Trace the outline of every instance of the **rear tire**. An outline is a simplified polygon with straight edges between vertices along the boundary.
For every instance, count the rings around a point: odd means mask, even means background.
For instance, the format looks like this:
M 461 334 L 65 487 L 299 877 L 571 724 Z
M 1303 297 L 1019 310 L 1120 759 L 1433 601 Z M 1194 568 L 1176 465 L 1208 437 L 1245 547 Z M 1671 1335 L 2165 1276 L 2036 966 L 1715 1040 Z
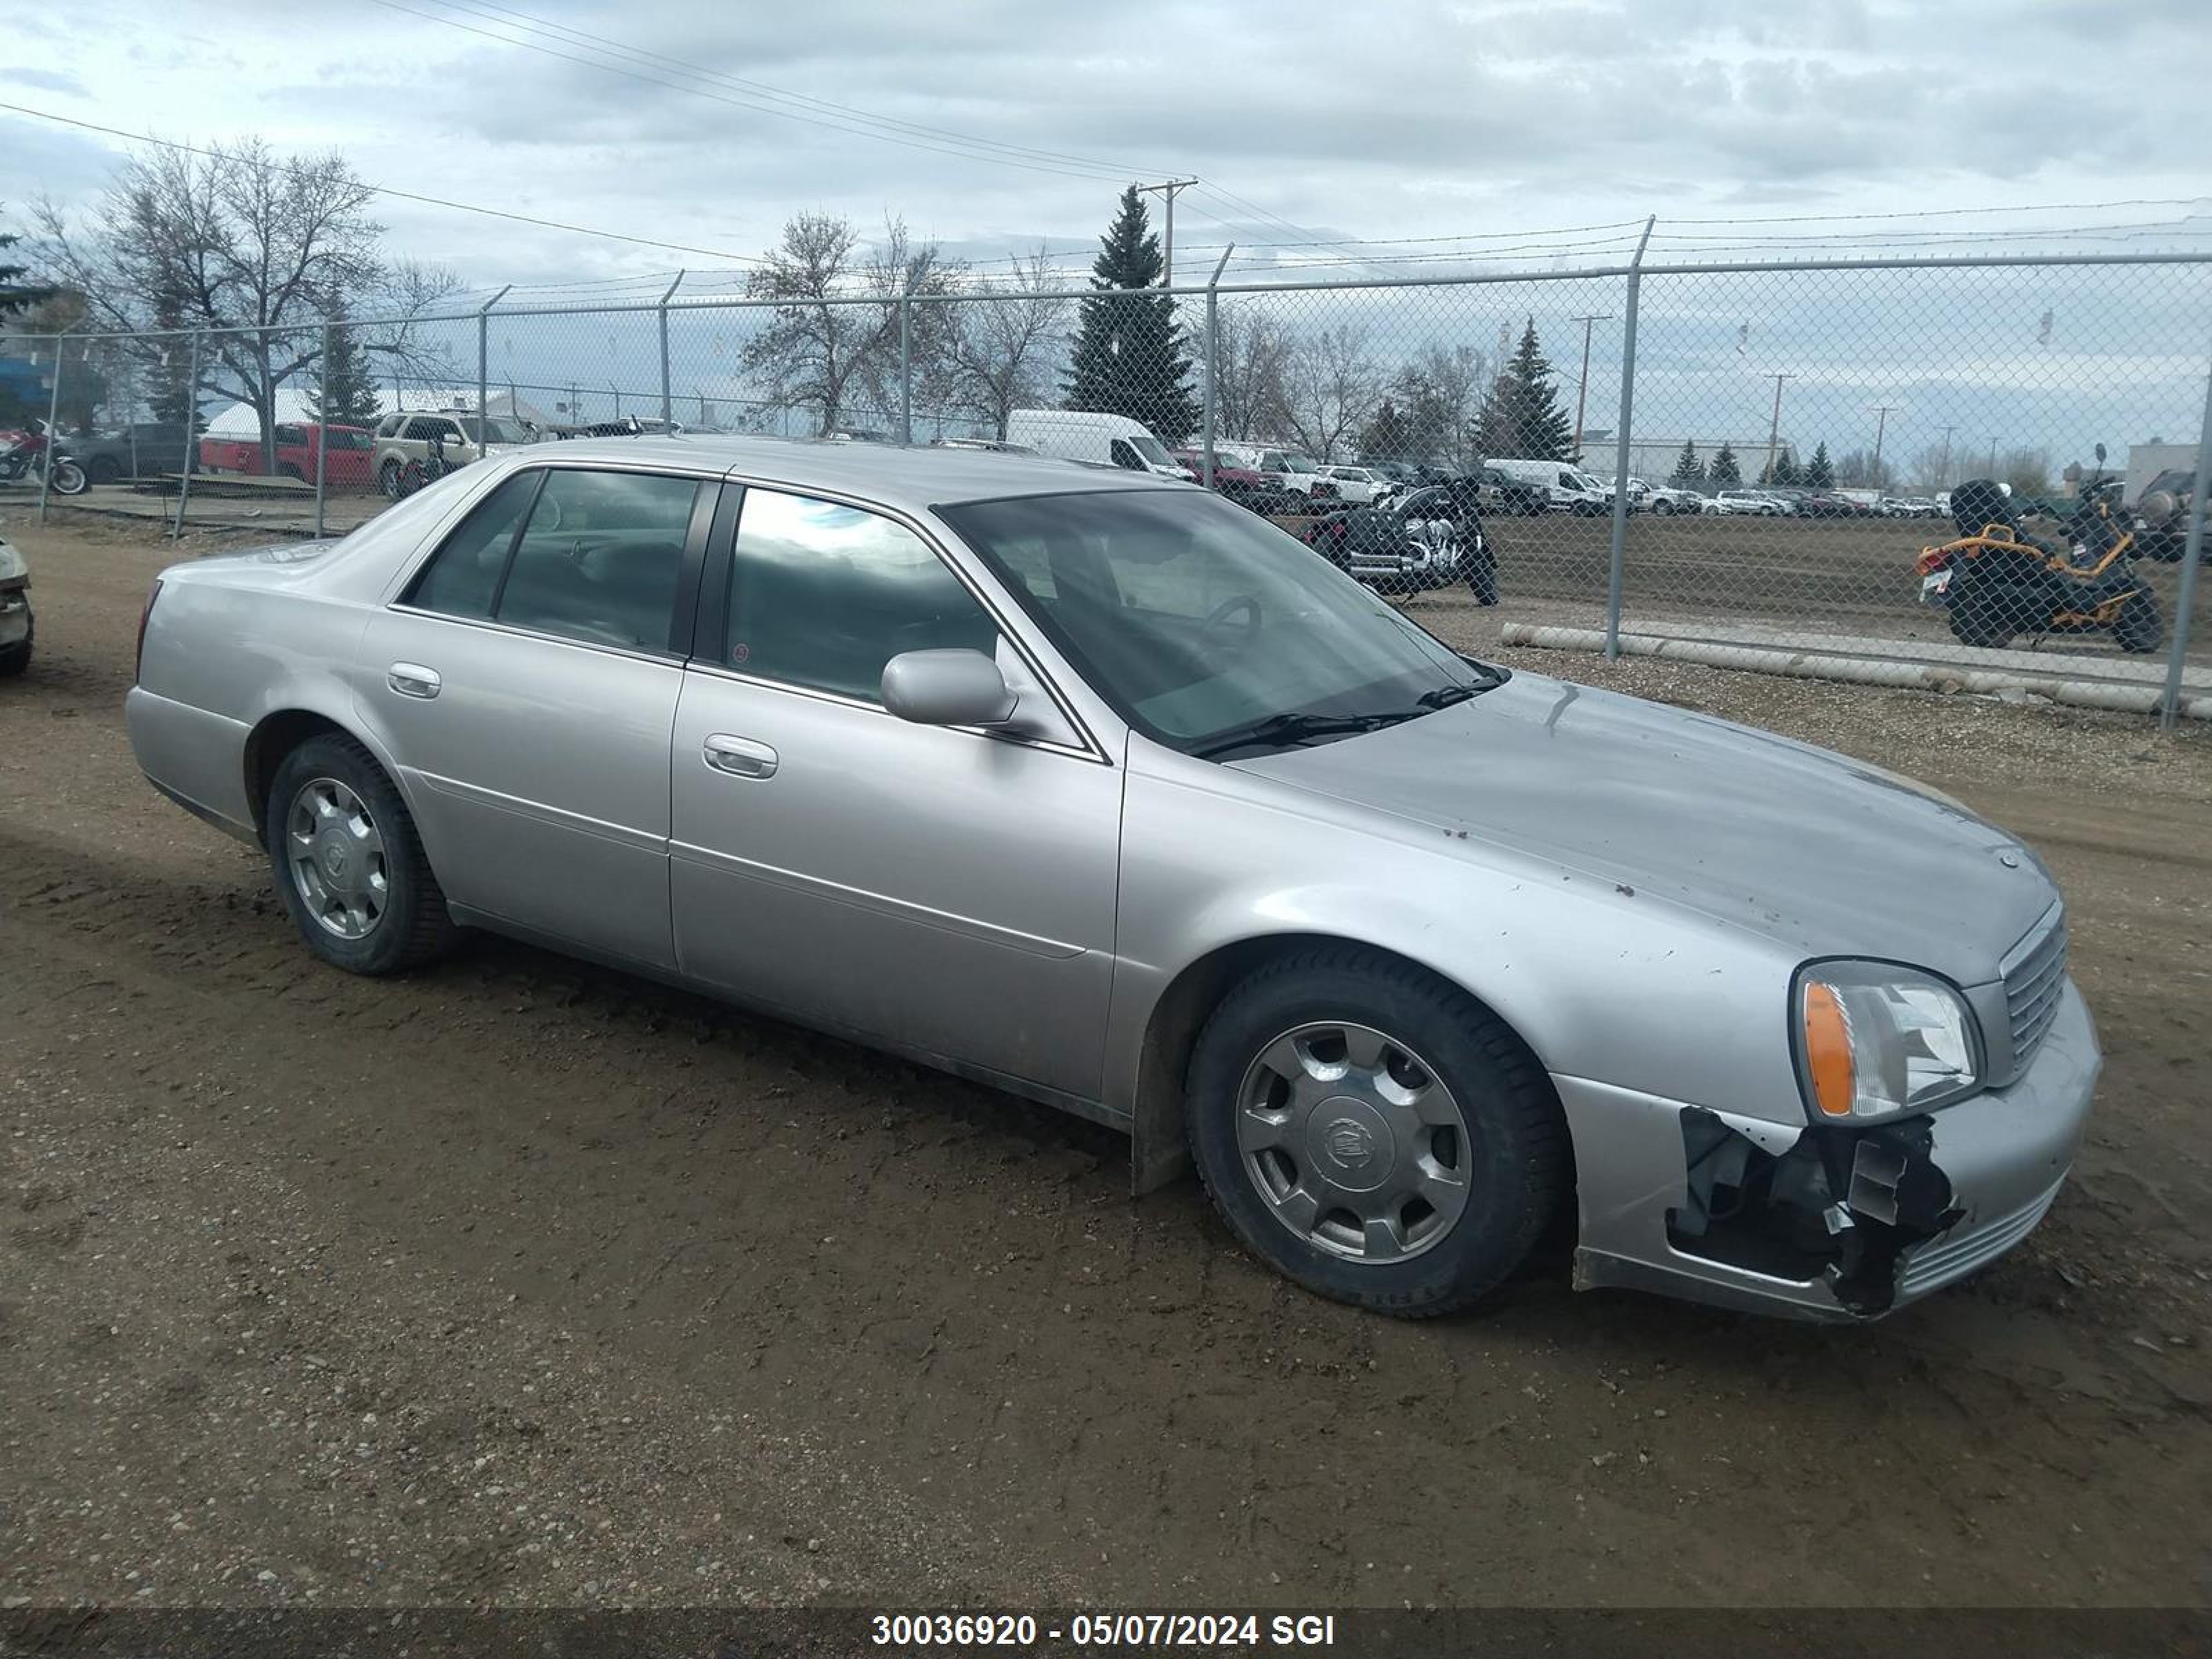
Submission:
M 332 733 L 308 738 L 281 763 L 264 806 L 263 836 L 279 892 L 311 953 L 334 965 L 367 976 L 396 974 L 423 965 L 449 950 L 457 933 L 405 803 L 368 750 L 354 739 Z
M 2011 591 L 1972 581 L 1951 593 L 1947 616 L 1950 630 L 1960 643 L 1977 648 L 2004 648 L 2019 630 L 2010 606 Z
M 82 494 L 88 486 L 88 480 L 83 468 L 73 459 L 64 459 L 51 465 L 48 470 L 48 481 L 52 492 L 65 496 L 73 496 Z
M 2148 653 L 2159 650 L 2164 641 L 2163 617 L 2155 597 L 2147 589 L 2136 592 L 2123 604 L 2112 624 L 2113 639 L 2122 650 L 2131 653 Z
M 1498 574 L 1495 554 L 1486 550 L 1474 556 L 1469 573 L 1469 586 L 1477 604 L 1484 607 L 1495 606 L 1499 601 Z
M 380 491 L 389 501 L 397 501 L 401 496 L 401 465 L 396 461 L 387 460 L 379 469 L 377 477 Z
M 1332 944 L 1300 951 L 1260 969 L 1225 996 L 1200 1032 L 1186 1074 L 1186 1132 L 1194 1164 L 1231 1231 L 1260 1257 L 1313 1292 L 1395 1316 L 1424 1317 L 1460 1310 L 1491 1293 L 1521 1267 L 1569 1192 L 1571 1161 L 1565 1120 L 1539 1062 L 1508 1026 L 1465 994 L 1425 971 L 1364 947 Z

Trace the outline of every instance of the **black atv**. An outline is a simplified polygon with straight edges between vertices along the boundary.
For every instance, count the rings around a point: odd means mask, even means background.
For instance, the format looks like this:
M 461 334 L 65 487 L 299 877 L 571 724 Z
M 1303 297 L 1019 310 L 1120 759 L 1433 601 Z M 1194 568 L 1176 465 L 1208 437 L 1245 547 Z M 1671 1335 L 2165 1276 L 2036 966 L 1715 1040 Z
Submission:
M 1950 631 L 1963 645 L 2002 648 L 2015 637 L 2108 630 L 2123 652 L 2154 653 L 2164 641 L 2163 617 L 2156 597 L 2135 572 L 2130 556 L 2136 532 L 2118 509 L 2118 481 L 2091 479 L 2066 524 L 2069 543 L 2063 549 L 2030 535 L 2015 513 L 2005 487 L 1990 479 L 1973 479 L 1952 492 L 1955 539 L 1923 550 L 1917 562 L 1923 601 L 1946 609 Z

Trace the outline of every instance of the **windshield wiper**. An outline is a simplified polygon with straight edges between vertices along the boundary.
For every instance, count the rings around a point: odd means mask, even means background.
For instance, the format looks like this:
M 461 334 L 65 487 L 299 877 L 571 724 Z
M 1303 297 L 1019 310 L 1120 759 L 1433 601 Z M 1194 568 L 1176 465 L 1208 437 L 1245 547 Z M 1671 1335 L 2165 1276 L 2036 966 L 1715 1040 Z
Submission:
M 1423 707 L 1358 715 L 1339 715 L 1309 713 L 1281 713 L 1220 734 L 1187 751 L 1196 757 L 1210 757 L 1242 748 L 1293 744 L 1311 738 L 1364 733 L 1388 725 L 1414 719 L 1430 711 Z

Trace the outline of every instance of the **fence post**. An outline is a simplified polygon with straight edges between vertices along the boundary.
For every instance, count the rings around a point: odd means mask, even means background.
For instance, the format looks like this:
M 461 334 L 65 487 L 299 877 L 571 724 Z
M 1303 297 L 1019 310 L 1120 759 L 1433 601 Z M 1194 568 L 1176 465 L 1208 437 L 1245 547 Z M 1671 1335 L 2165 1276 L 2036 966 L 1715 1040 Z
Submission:
M 199 366 L 204 333 L 196 331 L 192 335 L 189 362 L 185 428 L 185 446 L 177 507 L 170 538 L 179 539 L 185 515 L 197 454 L 198 441 L 196 431 L 198 420 Z
M 46 443 L 40 475 L 39 522 L 42 525 L 46 522 L 47 507 L 52 476 L 58 453 L 58 404 L 65 356 L 65 340 L 68 331 L 64 329 L 54 336 L 55 361 L 52 380 L 49 415 L 46 422 Z
M 488 397 L 488 323 L 489 312 L 511 289 L 511 284 L 504 287 L 485 302 L 477 313 L 477 385 L 478 398 L 477 411 L 479 423 L 477 439 L 478 459 L 484 459 L 489 443 Z
M 1649 216 L 1629 269 L 1625 304 L 1624 352 L 1620 408 L 1615 484 L 1610 543 L 1605 656 L 1617 659 L 1625 583 L 1625 540 L 1631 503 L 1627 489 L 1642 260 L 1656 216 Z
M 1213 488 L 1215 466 L 1214 452 L 1217 402 L 1217 385 L 1219 365 L 1218 345 L 1218 282 L 1236 245 L 1232 242 L 1224 248 L 1208 281 L 1206 302 L 1206 369 L 1202 410 L 1202 486 L 1210 490 Z
M 2178 716 L 2200 567 L 2204 552 L 2208 481 L 2212 481 L 2212 372 L 2208 372 L 2206 398 L 2199 438 L 2189 519 L 2178 592 L 2173 636 L 2160 712 L 2160 729 L 2172 729 Z
M 326 459 L 331 439 L 331 411 L 326 389 L 334 362 L 335 328 L 327 319 L 322 327 L 322 351 L 316 426 L 313 535 L 319 540 L 325 534 Z
M 900 441 L 902 444 L 912 444 L 911 412 L 912 397 L 910 346 L 910 300 L 911 281 L 902 293 L 898 303 L 899 361 L 901 392 Z
M 665 432 L 672 431 L 673 424 L 668 325 L 668 307 L 687 273 L 680 268 L 676 276 L 660 299 L 658 309 L 659 350 L 660 376 L 661 417 Z

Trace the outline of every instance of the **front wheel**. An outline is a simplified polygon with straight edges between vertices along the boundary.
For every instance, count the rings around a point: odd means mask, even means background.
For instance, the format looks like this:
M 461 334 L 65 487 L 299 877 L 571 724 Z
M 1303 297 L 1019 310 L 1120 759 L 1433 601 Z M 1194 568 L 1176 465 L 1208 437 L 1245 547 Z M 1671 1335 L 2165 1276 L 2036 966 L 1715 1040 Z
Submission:
M 1469 586 L 1477 604 L 1486 607 L 1497 605 L 1499 599 L 1498 574 L 1495 555 L 1486 548 L 1474 555 L 1470 564 Z
M 2155 597 L 2146 588 L 2135 592 L 2122 605 L 2112 626 L 2114 640 L 2123 651 L 2133 653 L 2147 653 L 2157 651 L 2164 642 L 2163 617 Z
M 67 496 L 73 496 L 83 493 L 88 488 L 88 481 L 83 468 L 73 459 L 64 458 L 51 464 L 48 471 L 48 483 L 54 493 Z
M 387 500 L 397 501 L 402 495 L 402 467 L 398 461 L 386 461 L 378 470 L 378 483 L 380 490 Z
M 1322 1295 L 1400 1316 L 1436 1316 L 1468 1305 L 1493 1291 L 1522 1264 L 1568 1190 L 1570 1156 L 1565 1123 L 1541 1066 L 1511 1030 L 1462 992 L 1413 966 L 1359 946 L 1322 946 L 1278 960 L 1243 981 L 1213 1012 L 1194 1050 L 1185 1081 L 1188 1149 L 1206 1188 L 1231 1228 L 1250 1249 L 1297 1282 Z
M 313 738 L 292 751 L 280 766 L 264 805 L 264 835 L 279 890 L 310 952 L 354 973 L 380 976 L 421 966 L 448 949 L 456 931 L 406 805 L 371 755 L 353 739 L 333 734 Z

